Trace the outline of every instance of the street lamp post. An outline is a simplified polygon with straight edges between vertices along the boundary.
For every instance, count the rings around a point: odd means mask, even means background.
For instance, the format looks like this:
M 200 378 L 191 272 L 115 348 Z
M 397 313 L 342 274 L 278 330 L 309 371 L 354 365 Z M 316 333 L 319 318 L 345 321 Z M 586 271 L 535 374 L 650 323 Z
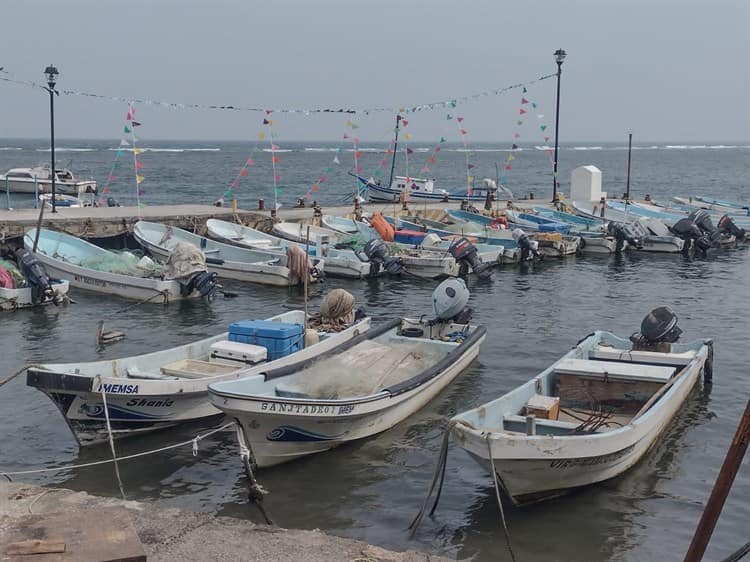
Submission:
M 560 92 L 561 67 L 566 55 L 566 51 L 562 49 L 558 49 L 554 54 L 558 69 L 557 72 L 557 85 L 556 108 L 555 131 L 555 139 L 553 179 L 553 197 L 552 202 L 557 203 L 558 169 L 558 142 L 559 120 Z
M 51 156 L 51 181 L 52 213 L 56 213 L 56 169 L 54 123 L 54 95 L 60 95 L 55 89 L 56 80 L 59 73 L 56 67 L 49 65 L 44 72 L 47 78 L 48 88 L 44 88 L 50 93 L 50 134 Z

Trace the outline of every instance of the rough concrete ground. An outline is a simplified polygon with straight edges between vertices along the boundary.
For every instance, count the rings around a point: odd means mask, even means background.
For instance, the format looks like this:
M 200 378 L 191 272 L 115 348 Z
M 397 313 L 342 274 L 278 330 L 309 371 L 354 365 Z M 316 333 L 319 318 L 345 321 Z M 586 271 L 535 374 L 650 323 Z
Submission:
M 151 562 L 178 560 L 182 562 L 218 560 L 225 561 L 281 561 L 402 562 L 439 562 L 447 559 L 413 551 L 393 552 L 360 541 L 331 536 L 320 531 L 290 530 L 257 524 L 244 520 L 176 509 L 157 508 L 140 502 L 93 496 L 83 492 L 2 481 L 0 485 L 0 540 L 4 530 L 13 528 L 14 520 L 30 514 L 40 514 L 101 507 L 126 507 L 131 514 L 134 526 Z

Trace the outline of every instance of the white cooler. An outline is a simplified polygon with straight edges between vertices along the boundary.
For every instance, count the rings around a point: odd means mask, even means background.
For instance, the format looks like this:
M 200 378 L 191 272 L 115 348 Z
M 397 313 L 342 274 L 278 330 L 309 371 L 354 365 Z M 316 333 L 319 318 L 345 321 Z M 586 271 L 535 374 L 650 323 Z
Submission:
M 228 365 L 253 365 L 267 360 L 267 349 L 261 346 L 224 340 L 216 342 L 210 346 L 209 362 L 218 363 Z

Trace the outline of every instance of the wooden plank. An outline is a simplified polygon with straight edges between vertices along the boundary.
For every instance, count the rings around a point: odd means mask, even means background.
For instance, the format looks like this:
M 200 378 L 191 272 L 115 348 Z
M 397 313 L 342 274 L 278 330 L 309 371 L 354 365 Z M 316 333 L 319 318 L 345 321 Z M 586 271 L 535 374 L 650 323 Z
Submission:
M 601 406 L 607 409 L 613 409 L 618 413 L 635 413 L 664 385 L 659 382 L 654 382 L 581 377 L 580 375 L 564 374 L 558 374 L 557 379 L 555 393 L 561 400 L 560 407 L 578 407 L 596 409 Z
M 0 551 L 3 555 L 2 561 L 11 562 L 146 562 L 146 554 L 133 525 L 129 511 L 121 507 L 114 508 L 76 509 L 63 512 L 25 516 L 14 520 L 5 520 L 0 529 Z M 39 553 L 32 556 L 12 553 L 16 547 L 9 549 L 12 545 L 29 541 L 54 541 L 63 542 L 65 546 L 64 552 Z
M 633 363 L 566 358 L 555 365 L 555 373 L 584 375 L 594 377 L 612 377 L 640 381 L 664 383 L 670 379 L 676 370 L 672 367 L 668 367 L 638 364 Z
M 10 556 L 19 555 L 32 555 L 37 554 L 60 553 L 65 552 L 66 542 L 59 540 L 37 540 L 31 540 L 21 541 L 9 544 L 6 549 L 6 554 Z
M 686 365 L 697 355 L 695 350 L 677 353 L 664 353 L 648 351 L 636 351 L 619 349 L 601 346 L 592 350 L 591 355 L 592 359 L 624 361 L 628 361 L 636 363 L 645 363 L 655 365 L 667 365 L 682 366 Z

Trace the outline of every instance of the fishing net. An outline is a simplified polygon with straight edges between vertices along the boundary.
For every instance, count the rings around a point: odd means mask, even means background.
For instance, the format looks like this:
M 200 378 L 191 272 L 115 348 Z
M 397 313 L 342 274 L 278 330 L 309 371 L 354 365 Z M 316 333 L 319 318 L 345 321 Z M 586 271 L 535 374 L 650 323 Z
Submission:
M 8 277 L 12 280 L 12 286 L 7 288 L 22 288 L 27 286 L 27 281 L 15 262 L 5 259 L 0 259 L 0 266 L 6 272 Z M 7 277 L 5 283 L 7 285 Z
M 111 251 L 98 255 L 82 259 L 80 265 L 86 268 L 104 272 L 140 277 L 156 277 L 161 276 L 162 269 L 161 266 L 153 262 L 150 258 L 140 256 L 130 251 L 119 252 Z
M 200 249 L 192 244 L 184 242 L 177 242 L 171 250 L 170 254 L 164 266 L 164 271 L 165 279 L 179 279 L 186 278 L 194 273 L 199 272 L 206 271 L 206 263 L 204 254 Z
M 352 294 L 342 289 L 338 288 L 329 292 L 324 298 L 321 304 L 319 313 L 312 315 L 309 321 L 309 326 L 318 330 L 339 332 L 344 329 L 354 321 L 356 313 L 354 309 L 355 299 Z

